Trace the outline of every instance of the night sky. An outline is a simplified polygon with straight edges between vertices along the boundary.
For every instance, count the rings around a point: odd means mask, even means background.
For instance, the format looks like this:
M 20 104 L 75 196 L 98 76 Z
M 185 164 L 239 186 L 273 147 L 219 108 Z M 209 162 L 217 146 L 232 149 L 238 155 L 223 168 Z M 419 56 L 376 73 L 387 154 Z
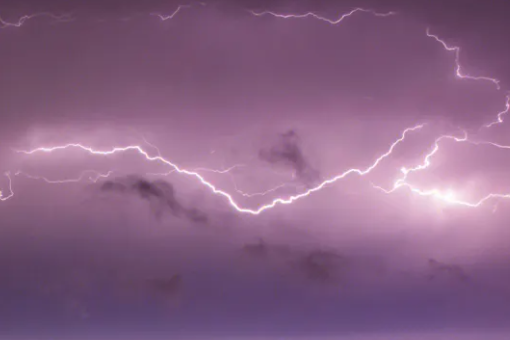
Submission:
M 32 1 L 0 1 L 0 339 L 16 340 L 163 339 L 343 339 L 347 340 L 510 339 L 510 118 L 509 114 L 510 60 L 508 9 L 503 1 L 189 1 Z

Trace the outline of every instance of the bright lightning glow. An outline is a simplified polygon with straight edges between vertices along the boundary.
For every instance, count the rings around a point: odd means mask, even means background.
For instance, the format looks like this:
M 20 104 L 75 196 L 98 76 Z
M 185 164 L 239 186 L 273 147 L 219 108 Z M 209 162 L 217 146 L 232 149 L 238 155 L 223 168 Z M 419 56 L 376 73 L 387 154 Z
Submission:
M 392 143 L 388 151 L 377 158 L 373 164 L 363 170 L 354 168 L 348 170 L 334 177 L 324 181 L 317 186 L 297 195 L 291 196 L 285 199 L 281 198 L 274 199 L 271 203 L 261 206 L 257 209 L 244 208 L 234 201 L 233 197 L 228 193 L 217 188 L 198 173 L 194 171 L 183 169 L 161 156 L 150 156 L 147 152 L 137 145 L 122 147 L 116 147 L 106 151 L 101 151 L 79 144 L 69 144 L 52 147 L 42 147 L 27 151 L 17 151 L 29 155 L 36 153 L 48 153 L 71 148 L 78 148 L 88 152 L 94 155 L 108 156 L 120 152 L 124 152 L 132 150 L 137 152 L 145 157 L 149 161 L 156 161 L 161 162 L 171 167 L 180 174 L 184 174 L 198 179 L 201 183 L 207 187 L 215 194 L 226 198 L 231 206 L 239 212 L 254 215 L 258 215 L 280 204 L 285 205 L 290 204 L 297 200 L 308 196 L 312 193 L 320 190 L 326 186 L 346 177 L 351 174 L 356 174 L 363 176 L 369 173 L 378 166 L 379 163 L 389 156 L 397 145 L 403 142 L 408 133 L 414 131 L 421 129 L 424 125 L 417 125 L 417 126 L 405 129 L 399 139 Z
M 165 15 L 158 13 L 150 13 L 151 16 L 155 16 L 160 18 L 163 21 L 170 20 L 168 19 L 172 19 L 184 8 L 188 8 L 192 6 L 186 5 L 179 5 L 176 10 L 169 15 Z
M 29 15 L 25 15 L 19 18 L 17 22 L 8 22 L 0 17 L 0 28 L 12 27 L 16 27 L 18 28 L 22 26 L 25 22 L 31 19 L 39 17 L 48 17 L 58 22 L 68 22 L 74 20 L 68 12 L 68 14 L 56 15 L 50 12 L 42 12 Z
M 506 199 L 510 198 L 510 194 L 491 193 L 477 201 L 473 202 L 466 201 L 458 199 L 455 196 L 452 192 L 444 193 L 437 189 L 425 190 L 420 189 L 415 187 L 408 183 L 402 183 L 399 187 L 403 187 L 407 188 L 412 192 L 421 196 L 431 196 L 447 203 L 454 205 L 458 205 L 467 207 L 476 208 L 480 206 L 485 202 L 491 199 L 498 198 L 502 198 Z M 392 191 L 387 191 L 380 187 L 374 185 L 374 188 L 381 190 L 386 193 L 390 193 Z
M 510 198 L 510 194 L 496 193 L 490 193 L 477 201 L 470 202 L 456 197 L 455 193 L 449 191 L 445 193 L 438 189 L 423 190 L 407 182 L 407 178 L 410 173 L 423 170 L 427 168 L 431 165 L 431 158 L 439 149 L 439 142 L 444 139 L 454 140 L 456 142 L 468 142 L 477 145 L 489 145 L 503 149 L 510 149 L 510 146 L 484 141 L 479 142 L 469 141 L 466 132 L 462 138 L 451 136 L 442 136 L 436 139 L 433 149 L 426 155 L 422 164 L 410 169 L 404 168 L 401 169 L 403 176 L 395 182 L 392 188 L 388 190 L 376 185 L 372 184 L 373 187 L 387 194 L 390 194 L 401 188 L 406 188 L 415 194 L 422 196 L 430 196 L 445 202 L 449 204 L 475 208 L 480 206 L 487 201 L 495 198 L 506 199 Z
M 341 22 L 345 19 L 349 17 L 357 12 L 365 12 L 370 13 L 375 16 L 384 17 L 394 15 L 397 13 L 395 12 L 379 13 L 369 9 L 355 8 L 349 12 L 345 13 L 335 20 L 329 19 L 318 15 L 312 12 L 308 12 L 304 14 L 280 14 L 273 12 L 269 11 L 257 12 L 250 10 L 249 11 L 252 15 L 259 16 L 270 15 L 276 17 L 285 19 L 294 18 L 303 18 L 312 17 L 319 20 L 327 22 L 333 25 L 339 24 Z
M 441 44 L 448 51 L 455 53 L 455 73 L 458 78 L 464 79 L 468 79 L 480 81 L 486 81 L 490 82 L 494 84 L 499 91 L 500 87 L 500 80 L 493 78 L 482 76 L 472 76 L 467 74 L 463 74 L 461 69 L 460 58 L 460 47 L 456 46 L 451 46 L 447 45 L 445 41 L 440 39 L 437 35 L 431 34 L 428 27 L 426 30 L 426 35 L 434 39 Z
M 2 191 L 0 191 L 0 201 L 6 201 L 14 196 L 14 192 L 12 186 L 12 180 L 9 172 L 4 173 L 4 174 L 8 179 L 9 187 L 9 191 L 11 192 L 6 197 Z

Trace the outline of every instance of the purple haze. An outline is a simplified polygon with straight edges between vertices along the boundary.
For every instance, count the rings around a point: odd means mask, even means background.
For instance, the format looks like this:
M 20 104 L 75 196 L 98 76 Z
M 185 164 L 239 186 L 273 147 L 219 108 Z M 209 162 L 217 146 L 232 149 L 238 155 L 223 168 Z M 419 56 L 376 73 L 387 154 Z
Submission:
M 507 339 L 510 311 L 509 200 L 495 198 L 473 209 L 414 194 L 404 188 L 388 195 L 373 188 L 372 183 L 390 189 L 402 168 L 420 164 L 440 134 L 462 135 L 462 128 L 476 141 L 509 143 L 507 122 L 484 129 L 504 108 L 510 79 L 507 10 L 502 3 L 421 1 L 282 2 L 240 1 L 190 2 L 172 18 L 164 21 L 156 14 L 171 15 L 181 3 L 120 1 L 70 3 L 50 0 L 0 3 L 0 19 L 13 24 L 26 13 L 71 13 L 71 21 L 44 15 L 25 20 L 20 26 L 0 27 L 0 171 L 10 171 L 15 196 L 0 204 L 0 338 L 11 339 L 321 339 L 475 339 Z M 491 192 L 510 193 L 510 151 L 490 146 L 444 141 L 428 170 L 411 175 L 412 182 L 424 189 L 453 190 L 464 199 L 475 201 Z M 76 149 L 28 156 L 12 150 L 80 142 L 100 149 L 137 144 L 184 167 L 224 169 L 242 163 L 229 173 L 200 172 L 212 183 L 232 193 L 243 206 L 254 208 L 275 198 L 296 194 L 350 168 L 366 168 L 394 142 L 405 128 L 422 123 L 427 127 L 407 139 L 368 176 L 349 176 L 289 205 L 280 205 L 255 217 L 238 212 L 196 180 L 176 173 L 160 176 L 171 168 L 148 162 L 134 152 L 98 158 Z M 248 11 L 302 14 L 311 11 L 334 20 L 354 7 L 369 8 L 381 13 L 396 11 L 395 16 L 381 17 L 360 11 L 335 26 L 313 18 L 282 19 L 270 15 L 256 16 Z M 500 91 L 489 82 L 455 78 L 455 55 L 426 34 L 426 27 L 450 44 L 461 48 L 460 62 L 466 73 L 500 79 Z M 44 182 L 79 177 L 83 170 L 114 171 L 110 177 L 63 184 Z M 256 194 L 283 183 L 287 184 L 266 196 L 244 197 L 234 190 Z M 0 179 L 0 191 L 9 193 L 7 176 Z

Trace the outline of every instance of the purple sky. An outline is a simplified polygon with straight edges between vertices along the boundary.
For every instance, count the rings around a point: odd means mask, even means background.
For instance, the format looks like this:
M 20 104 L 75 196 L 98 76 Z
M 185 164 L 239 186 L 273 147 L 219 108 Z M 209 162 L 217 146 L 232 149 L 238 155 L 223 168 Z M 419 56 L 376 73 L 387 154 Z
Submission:
M 507 121 L 485 128 L 504 111 L 510 80 L 507 11 L 501 2 L 450 1 L 408 1 L 290 2 L 250 1 L 190 2 L 167 21 L 150 14 L 171 15 L 180 4 L 160 1 L 109 1 L 103 2 L 23 1 L 0 4 L 0 171 L 11 173 L 0 180 L 0 292 L 0 338 L 18 339 L 175 338 L 306 338 L 377 339 L 397 335 L 405 339 L 438 339 L 471 332 L 472 339 L 506 339 L 510 304 L 509 198 L 493 197 L 476 207 L 467 207 L 492 193 L 509 194 L 510 150 L 491 144 L 510 145 Z M 194 171 L 246 209 L 256 209 L 279 198 L 295 197 L 352 168 L 366 170 L 409 128 L 425 123 L 424 127 L 412 132 L 366 175 L 352 174 L 288 204 L 277 204 L 257 215 L 238 212 L 223 195 L 214 194 L 195 177 L 177 173 L 161 162 L 150 162 L 134 150 L 101 157 L 76 148 L 27 155 L 16 151 L 78 143 L 98 151 L 138 144 L 152 157 L 159 155 L 183 168 Z M 360 11 L 334 25 L 314 17 L 284 19 L 270 14 L 255 16 L 249 11 L 288 14 L 312 13 L 333 21 L 357 6 L 395 15 L 382 16 Z M 427 29 L 450 46 L 459 46 L 462 75 L 498 79 L 499 91 L 493 81 L 456 78 L 456 54 L 425 33 Z M 427 168 L 407 175 L 405 184 L 388 195 L 373 186 L 391 189 L 403 175 L 401 168 L 411 169 L 421 165 Z M 441 135 L 462 138 L 465 130 L 469 141 L 441 140 L 429 166 L 426 158 Z M 22 15 L 51 12 L 20 21 Z M 224 170 L 237 165 L 227 173 L 214 173 L 206 169 Z M 81 178 L 77 183 L 49 183 Z M 69 12 L 68 21 L 54 17 Z

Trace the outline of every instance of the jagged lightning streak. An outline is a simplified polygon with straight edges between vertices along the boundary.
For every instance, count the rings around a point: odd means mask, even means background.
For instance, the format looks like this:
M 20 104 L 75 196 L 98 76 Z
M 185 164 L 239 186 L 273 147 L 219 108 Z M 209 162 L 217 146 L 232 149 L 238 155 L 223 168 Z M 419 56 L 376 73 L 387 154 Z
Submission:
M 478 141 L 476 142 L 472 142 L 473 144 L 480 145 L 488 145 L 496 147 L 502 149 L 510 149 L 510 146 L 497 143 L 488 141 Z
M 444 135 L 439 137 L 435 140 L 434 145 L 431 151 L 425 155 L 423 163 L 411 168 L 403 167 L 400 169 L 402 173 L 402 177 L 396 180 L 392 188 L 390 189 L 385 189 L 379 186 L 373 185 L 376 188 L 388 194 L 392 193 L 403 186 L 410 186 L 406 181 L 410 173 L 421 171 L 426 169 L 431 166 L 431 159 L 439 150 L 439 144 L 441 141 L 446 139 L 453 140 L 456 142 L 463 142 L 467 141 L 467 134 L 464 130 L 464 137 L 457 137 L 449 135 Z
M 258 196 L 264 196 L 270 193 L 277 191 L 277 190 L 286 186 L 288 186 L 288 184 L 281 184 L 279 185 L 262 192 L 248 193 L 241 190 L 237 188 L 237 187 L 234 183 L 235 187 L 235 191 L 242 196 L 250 198 Z
M 80 182 L 84 179 L 86 174 L 94 174 L 87 177 L 90 181 L 95 183 L 101 179 L 110 177 L 113 173 L 113 171 L 109 171 L 106 173 L 101 173 L 97 171 L 93 170 L 86 170 L 81 173 L 79 177 L 75 178 L 67 179 L 56 179 L 52 180 L 42 176 L 38 176 L 27 174 L 21 171 L 17 171 L 14 175 L 17 176 L 21 175 L 27 178 L 38 180 L 42 180 L 49 184 L 57 184 L 76 183 Z
M 223 174 L 228 173 L 237 168 L 247 166 L 244 164 L 236 164 L 228 168 L 222 170 L 199 167 L 201 168 L 195 168 L 191 171 L 199 172 L 201 171 L 206 172 L 210 172 L 219 174 Z
M 9 185 L 9 191 L 11 192 L 6 197 L 2 191 L 0 191 L 0 201 L 6 201 L 14 196 L 14 192 L 12 186 L 12 180 L 10 174 L 10 172 L 6 172 L 3 174 L 7 177 Z
M 363 12 L 370 13 L 375 16 L 385 17 L 397 14 L 394 12 L 380 13 L 373 10 L 361 8 L 355 8 L 350 11 L 346 13 L 341 15 L 338 19 L 334 20 L 323 17 L 313 12 L 309 12 L 302 14 L 281 14 L 269 11 L 255 12 L 257 11 L 249 10 L 252 15 L 259 16 L 270 15 L 276 17 L 285 19 L 296 18 L 304 18 L 311 17 L 323 21 L 327 22 L 330 24 L 334 25 L 338 24 L 347 18 L 358 12 Z
M 372 184 L 373 187 L 387 194 L 390 194 L 401 188 L 406 188 L 415 194 L 422 196 L 430 196 L 450 204 L 463 206 L 473 208 L 479 207 L 488 200 L 496 198 L 505 199 L 510 199 L 510 194 L 506 193 L 490 193 L 476 201 L 468 201 L 457 198 L 454 192 L 450 191 L 446 192 L 446 193 L 438 189 L 432 189 L 424 190 L 412 185 L 406 181 L 409 174 L 413 172 L 424 170 L 432 165 L 431 159 L 439 150 L 439 143 L 441 140 L 448 139 L 453 140 L 456 142 L 467 142 L 476 145 L 488 145 L 503 149 L 510 149 L 510 146 L 487 141 L 470 141 L 466 133 L 464 131 L 464 137 L 458 137 L 447 135 L 441 136 L 435 140 L 434 146 L 430 152 L 426 154 L 423 163 L 415 167 L 409 169 L 405 168 L 401 169 L 403 176 L 396 181 L 391 189 L 385 189 L 379 186 Z
M 408 183 L 402 183 L 399 187 L 404 187 L 409 189 L 412 192 L 421 196 L 428 196 L 433 197 L 450 204 L 454 205 L 458 205 L 473 208 L 477 208 L 487 201 L 494 198 L 499 198 L 506 199 L 510 198 L 510 194 L 491 193 L 478 200 L 473 202 L 462 200 L 456 197 L 454 193 L 450 191 L 445 193 L 438 189 L 423 190 L 416 187 Z M 381 190 L 386 193 L 389 193 L 380 187 L 374 186 L 376 188 Z
M 510 196 L 505 194 L 490 194 L 479 201 L 473 203 L 460 200 L 456 198 L 452 192 L 444 193 L 436 189 L 425 191 L 413 186 L 406 181 L 409 174 L 413 172 L 424 170 L 430 166 L 432 156 L 438 152 L 439 148 L 439 142 L 444 139 L 452 139 L 458 142 L 463 142 L 467 141 L 467 134 L 462 138 L 451 136 L 443 136 L 437 139 L 430 153 L 426 154 L 425 158 L 423 163 L 413 168 L 408 169 L 402 168 L 403 177 L 398 179 L 390 190 L 385 189 L 379 186 L 373 185 L 375 188 L 379 189 L 388 194 L 393 192 L 400 188 L 405 187 L 409 188 L 412 192 L 424 196 L 433 196 L 441 199 L 449 203 L 453 203 L 473 207 L 477 207 L 487 200 L 494 197 L 507 198 Z M 426 35 L 441 43 L 444 49 L 455 54 L 455 76 L 461 79 L 468 79 L 478 81 L 485 81 L 493 83 L 499 91 L 500 89 L 500 80 L 494 78 L 483 76 L 473 76 L 462 72 L 462 68 L 460 62 L 460 47 L 456 46 L 450 46 L 436 35 L 431 33 L 429 28 L 426 28 Z M 357 8 L 343 15 L 338 20 L 333 20 L 323 17 L 311 12 L 299 15 L 293 14 L 280 14 L 268 11 L 260 12 L 249 11 L 256 16 L 271 15 L 275 17 L 286 19 L 293 18 L 305 18 L 310 17 L 327 22 L 333 25 L 337 24 L 358 11 L 369 12 L 377 16 L 386 16 L 395 14 L 394 12 L 384 13 L 377 13 L 370 10 L 366 10 Z M 494 121 L 484 126 L 489 128 L 494 125 L 503 123 L 503 116 L 510 111 L 510 95 L 507 95 L 505 109 L 497 114 L 497 119 Z M 503 146 L 490 143 L 494 146 L 503 147 Z
M 396 181 L 391 189 L 385 189 L 379 186 L 372 184 L 374 188 L 378 189 L 387 194 L 392 193 L 398 189 L 403 188 L 407 188 L 412 192 L 421 196 L 432 196 L 448 203 L 470 207 L 478 207 L 491 198 L 510 198 L 510 194 L 505 194 L 491 193 L 476 202 L 468 202 L 455 197 L 454 192 L 449 192 L 445 193 L 438 189 L 423 190 L 407 182 L 408 175 L 413 172 L 424 170 L 431 165 L 431 158 L 439 151 L 439 142 L 444 139 L 451 139 L 457 142 L 468 142 L 479 145 L 484 144 L 491 145 L 500 148 L 510 148 L 510 147 L 490 142 L 475 142 L 469 141 L 465 132 L 462 138 L 451 136 L 442 136 L 435 140 L 434 146 L 430 152 L 426 155 L 422 164 L 410 169 L 404 168 L 401 169 L 403 176 Z M 467 79 L 479 81 L 487 81 L 495 84 L 496 88 L 500 91 L 500 83 L 499 79 L 482 76 L 473 76 L 462 73 L 460 61 L 460 47 L 456 46 L 450 46 L 436 35 L 430 33 L 430 29 L 426 28 L 426 35 L 434 39 L 441 44 L 448 51 L 455 53 L 455 73 L 458 78 L 463 79 Z M 505 109 L 497 114 L 496 120 L 481 127 L 489 128 L 495 125 L 503 123 L 503 116 L 510 111 L 510 93 L 506 97 Z
M 176 172 L 176 170 L 170 170 L 170 171 L 162 173 L 148 173 L 145 175 L 152 176 L 167 176 L 171 175 L 171 174 Z
M 465 142 L 469 140 L 467 134 L 464 130 L 464 137 L 457 137 L 449 135 L 445 135 L 441 136 L 435 140 L 434 146 L 430 152 L 425 156 L 423 164 L 421 164 L 413 168 L 406 169 L 404 166 L 401 170 L 404 176 L 403 178 L 397 181 L 397 183 L 405 182 L 405 181 L 410 173 L 424 170 L 431 166 L 431 159 L 439 150 L 439 143 L 443 140 L 452 140 L 456 142 Z
M 232 182 L 234 186 L 235 191 L 239 194 L 244 197 L 248 197 L 249 198 L 259 196 L 264 196 L 279 189 L 289 185 L 290 184 L 284 183 L 279 185 L 262 192 L 250 193 L 245 192 L 239 189 L 234 177 L 231 173 L 230 176 Z
M 189 8 L 192 6 L 188 5 L 179 5 L 175 11 L 168 15 L 164 15 L 159 13 L 154 12 L 150 13 L 151 16 L 155 16 L 160 18 L 162 22 L 170 19 L 172 19 L 184 8 Z
M 224 174 L 228 173 L 230 175 L 235 191 L 239 194 L 244 197 L 248 197 L 249 198 L 259 196 L 264 196 L 279 189 L 290 185 L 286 183 L 281 184 L 265 191 L 261 192 L 252 193 L 248 193 L 239 189 L 233 175 L 229 172 L 234 169 L 238 167 L 247 166 L 243 164 L 239 164 L 223 170 L 219 170 L 206 168 L 196 168 L 191 171 L 199 171 L 214 172 L 212 173 Z M 176 172 L 175 169 L 167 172 L 161 173 L 147 173 L 147 175 L 158 176 L 168 176 Z
M 473 76 L 466 74 L 462 74 L 462 68 L 460 62 L 460 47 L 456 46 L 449 46 L 445 41 L 441 39 L 436 35 L 430 33 L 430 29 L 427 27 L 426 32 L 427 36 L 434 39 L 438 42 L 443 46 L 446 51 L 454 52 L 455 56 L 455 75 L 459 78 L 463 79 L 467 79 L 481 81 L 486 81 L 490 82 L 494 84 L 499 91 L 500 89 L 500 80 L 494 78 L 482 76 Z
M 484 125 L 485 128 L 489 128 L 495 125 L 504 123 L 503 122 L 503 116 L 507 114 L 510 110 L 510 94 L 507 94 L 506 98 L 505 109 L 497 114 L 497 119 L 494 121 L 488 124 Z
M 200 167 L 202 168 L 195 168 L 190 170 L 190 171 L 195 172 L 199 172 L 203 171 L 206 172 L 210 172 L 220 174 L 224 174 L 228 173 L 237 168 L 247 166 L 244 164 L 236 164 L 228 168 L 222 170 L 216 169 L 206 168 Z M 174 173 L 178 170 L 174 169 L 167 172 L 161 173 L 147 173 L 147 175 L 156 176 L 168 176 L 173 173 Z M 158 156 L 162 156 L 159 153 Z
M 175 168 L 171 172 L 183 173 L 197 178 L 215 194 L 225 197 L 234 208 L 239 212 L 257 215 L 268 209 L 272 208 L 279 204 L 289 204 L 298 199 L 305 197 L 329 184 L 333 183 L 353 173 L 362 176 L 372 171 L 382 160 L 390 155 L 396 145 L 404 140 L 406 133 L 423 127 L 419 126 L 407 129 L 403 132 L 402 137 L 391 146 L 388 152 L 379 157 L 372 165 L 364 170 L 358 169 L 350 169 L 339 175 L 323 182 L 316 187 L 286 199 L 280 198 L 273 200 L 270 204 L 264 205 L 255 210 L 240 207 L 233 199 L 231 195 L 218 189 L 199 174 L 200 169 L 190 170 L 181 169 L 176 165 L 165 159 L 158 153 L 157 157 L 151 156 L 138 145 L 121 148 L 114 148 L 109 151 L 97 151 L 79 144 L 72 144 L 51 148 L 41 148 L 25 152 L 29 154 L 39 151 L 50 152 L 71 147 L 77 147 L 96 155 L 108 155 L 118 152 L 132 150 L 137 151 L 150 161 L 160 161 Z M 471 206 L 478 206 L 488 199 L 494 197 L 508 197 L 508 195 L 500 194 L 491 194 L 476 203 L 471 203 L 458 200 L 450 193 L 444 194 L 436 189 L 425 191 L 419 189 L 406 182 L 408 175 L 413 172 L 424 170 L 430 166 L 432 157 L 439 149 L 439 141 L 448 138 L 457 141 L 463 141 L 467 139 L 450 136 L 443 136 L 435 141 L 434 147 L 431 152 L 427 154 L 423 163 L 411 169 L 402 168 L 403 177 L 396 181 L 393 188 L 389 190 L 380 189 L 389 194 L 399 188 L 406 187 L 415 193 L 425 196 L 433 196 L 438 197 L 448 202 Z M 284 19 L 312 17 L 335 25 L 357 12 L 369 12 L 376 16 L 387 16 L 395 14 L 394 12 L 380 13 L 360 8 L 356 8 L 335 20 L 328 19 L 311 12 L 300 15 L 283 15 L 268 11 L 259 13 L 250 11 L 254 16 L 270 15 Z M 458 78 L 492 82 L 500 90 L 500 81 L 494 78 L 473 76 L 462 73 L 460 62 L 460 48 L 455 46 L 450 47 L 436 35 L 431 34 L 427 28 L 427 36 L 433 38 L 442 45 L 448 51 L 455 52 L 455 73 Z M 507 96 L 506 110 L 499 113 L 496 121 L 487 125 L 487 127 L 504 122 L 502 116 L 509 111 L 509 97 Z M 151 13 L 151 15 L 157 16 L 163 21 L 173 18 L 181 9 L 189 6 L 181 5 L 171 15 L 165 16 L 158 13 Z M 16 24 L 0 22 L 4 26 L 13 26 L 20 27 L 25 21 L 34 16 L 25 16 Z M 241 193 L 245 196 L 262 195 L 278 189 L 281 185 L 263 193 L 249 194 Z M 12 190 L 11 177 L 6 173 Z M 11 189 L 10 199 L 14 194 Z M 3 201 L 9 198 L 0 197 Z M 37 15 L 46 15 L 42 13 Z
M 56 15 L 50 12 L 42 12 L 29 15 L 25 15 L 19 18 L 17 22 L 10 22 L 6 21 L 0 17 L 0 28 L 13 27 L 19 28 L 27 21 L 34 18 L 39 17 L 48 17 L 58 22 L 68 22 L 74 20 L 71 13 L 67 13 L 60 15 Z
M 376 159 L 369 167 L 362 169 L 352 168 L 332 178 L 326 180 L 317 186 L 310 189 L 302 193 L 286 198 L 279 198 L 275 199 L 269 204 L 263 205 L 256 209 L 244 208 L 239 205 L 233 198 L 231 194 L 221 190 L 216 187 L 197 172 L 184 169 L 161 156 L 151 156 L 141 147 L 137 145 L 122 147 L 115 147 L 106 151 L 101 151 L 79 144 L 69 144 L 51 147 L 40 147 L 29 151 L 19 150 L 18 152 L 30 155 L 41 152 L 48 153 L 71 148 L 76 148 L 81 149 L 95 155 L 106 156 L 121 152 L 133 150 L 144 156 L 147 161 L 157 161 L 165 164 L 171 167 L 179 173 L 193 177 L 200 181 L 203 185 L 207 187 L 215 194 L 226 198 L 230 205 L 239 212 L 254 215 L 258 215 L 265 211 L 273 208 L 278 205 L 287 205 L 299 199 L 306 197 L 315 192 L 320 190 L 326 186 L 346 177 L 351 174 L 356 174 L 363 176 L 369 173 L 373 170 L 386 158 L 391 155 L 396 146 L 404 141 L 408 133 L 421 129 L 425 125 L 418 125 L 413 127 L 407 128 L 403 131 L 401 137 L 391 144 L 390 148 Z

